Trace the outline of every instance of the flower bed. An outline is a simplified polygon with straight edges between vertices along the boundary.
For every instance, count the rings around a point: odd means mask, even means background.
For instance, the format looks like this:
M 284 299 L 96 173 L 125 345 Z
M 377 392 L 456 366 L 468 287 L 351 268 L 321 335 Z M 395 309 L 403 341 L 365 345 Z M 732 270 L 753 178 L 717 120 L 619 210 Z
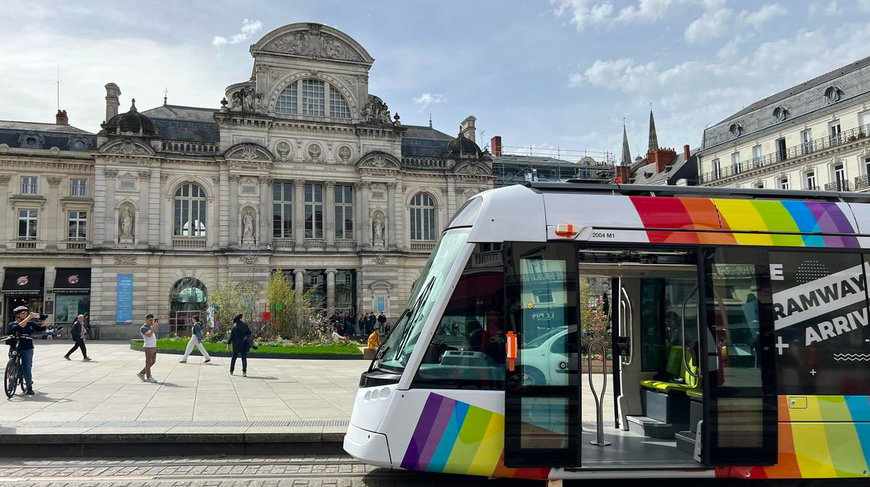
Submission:
M 248 356 L 257 356 L 281 358 L 306 357 L 363 358 L 360 349 L 364 344 L 353 342 L 348 344 L 340 343 L 294 343 L 287 341 L 282 340 L 258 344 L 257 350 L 251 349 Z M 164 338 L 157 341 L 158 352 L 182 354 L 187 346 L 188 338 Z M 204 341 L 203 344 L 210 355 L 220 356 L 229 355 L 226 342 L 214 342 Z M 131 340 L 131 349 L 142 350 L 142 340 Z M 198 351 L 194 349 L 193 355 L 199 355 Z

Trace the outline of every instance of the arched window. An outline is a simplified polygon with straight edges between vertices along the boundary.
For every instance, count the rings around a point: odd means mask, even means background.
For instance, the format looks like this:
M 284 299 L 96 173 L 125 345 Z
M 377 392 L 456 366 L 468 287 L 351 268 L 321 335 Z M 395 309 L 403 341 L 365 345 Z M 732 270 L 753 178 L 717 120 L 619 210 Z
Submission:
M 206 225 L 205 227 L 206 215 L 206 195 L 203 189 L 198 185 L 194 183 L 187 183 L 178 188 L 175 194 L 174 205 L 174 235 L 180 237 L 205 237 Z
M 193 315 L 199 315 L 201 320 L 205 321 L 205 313 L 207 306 L 207 289 L 203 283 L 196 278 L 188 277 L 184 277 L 176 282 L 172 287 L 170 294 L 170 332 L 180 334 L 184 333 L 192 323 L 191 319 Z
M 297 113 L 297 83 L 292 83 L 288 86 L 287 86 L 279 96 L 277 101 L 275 111 L 280 114 L 293 114 Z
M 278 96 L 275 106 L 275 113 L 281 115 L 292 115 L 301 114 L 306 116 L 323 117 L 327 116 L 340 119 L 351 119 L 351 110 L 348 101 L 336 87 L 322 80 L 314 79 L 303 79 L 290 82 Z
M 433 241 L 436 239 L 436 209 L 434 201 L 431 195 L 422 192 L 417 194 L 412 198 L 410 206 L 410 234 L 412 240 Z

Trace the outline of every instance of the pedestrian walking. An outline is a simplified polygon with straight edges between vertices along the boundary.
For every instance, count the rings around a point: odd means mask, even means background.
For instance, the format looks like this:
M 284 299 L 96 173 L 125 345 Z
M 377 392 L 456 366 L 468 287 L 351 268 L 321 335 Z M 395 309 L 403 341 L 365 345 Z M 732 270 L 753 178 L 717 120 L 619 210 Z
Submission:
M 80 348 L 83 356 L 83 361 L 89 361 L 92 359 L 87 355 L 87 351 L 85 343 L 85 339 L 87 338 L 89 331 L 88 327 L 85 321 L 85 317 L 83 314 L 79 314 L 71 327 L 71 337 L 74 341 L 74 346 L 65 354 L 64 358 L 67 360 L 71 360 L 70 355 Z
M 201 323 L 199 315 L 194 315 L 192 318 L 193 324 L 191 332 L 191 336 L 186 348 L 185 353 L 179 363 L 186 363 L 188 358 L 194 347 L 198 348 L 204 358 L 204 363 L 210 362 L 210 357 L 203 344 L 202 345 L 203 329 L 203 324 Z
M 140 333 L 143 339 L 143 347 L 145 358 L 145 367 L 136 375 L 143 381 L 154 383 L 158 381 L 152 377 L 151 368 L 156 361 L 157 349 L 157 334 L 159 326 L 159 322 L 155 319 L 153 314 L 146 314 L 144 323 L 140 329 Z
M 238 314 L 233 318 L 234 324 L 231 330 L 229 338 L 227 342 L 228 346 L 232 345 L 232 356 L 230 366 L 230 374 L 233 375 L 237 358 L 241 357 L 242 368 L 243 376 L 246 377 L 247 361 L 247 353 L 253 343 L 253 336 L 250 328 L 242 319 L 242 315 Z
M 385 324 L 387 320 L 386 316 L 384 314 L 382 310 L 377 318 L 378 330 L 380 335 L 383 335 L 385 330 Z

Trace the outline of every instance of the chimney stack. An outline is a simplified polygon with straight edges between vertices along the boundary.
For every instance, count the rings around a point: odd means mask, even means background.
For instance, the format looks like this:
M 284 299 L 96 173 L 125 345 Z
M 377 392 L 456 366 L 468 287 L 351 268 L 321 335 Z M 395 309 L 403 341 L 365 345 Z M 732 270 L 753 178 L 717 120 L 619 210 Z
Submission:
M 119 98 L 121 92 L 118 86 L 114 83 L 111 82 L 105 85 L 106 93 L 106 115 L 105 122 L 108 122 L 112 118 L 118 114 L 120 105 Z
M 502 156 L 502 141 L 501 136 L 493 136 L 491 139 L 491 152 L 493 156 Z
M 690 157 L 690 147 L 687 143 L 685 146 L 684 144 L 684 158 L 687 162 Z
M 69 121 L 66 110 L 58 110 L 57 114 L 56 115 L 56 124 L 59 125 L 69 125 Z
M 476 117 L 471 115 L 462 121 L 461 126 L 461 135 L 466 138 L 467 138 L 476 143 L 476 131 L 475 127 Z

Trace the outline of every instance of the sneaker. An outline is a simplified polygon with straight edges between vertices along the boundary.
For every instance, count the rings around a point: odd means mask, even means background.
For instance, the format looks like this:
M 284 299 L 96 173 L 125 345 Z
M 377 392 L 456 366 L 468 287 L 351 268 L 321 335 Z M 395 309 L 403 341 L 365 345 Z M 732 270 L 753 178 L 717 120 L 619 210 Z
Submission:
M 69 360 L 71 360 L 69 356 L 67 354 L 66 356 L 65 354 L 64 359 Z
M 151 383 L 155 383 L 159 382 L 154 378 L 152 377 L 148 377 L 146 380 L 147 382 Z
M 187 363 L 187 360 L 180 360 L 179 363 Z
M 27 390 L 25 392 L 26 395 L 33 395 L 35 394 L 32 388 L 27 388 Z
M 83 361 L 88 362 L 86 361 L 90 361 L 93 360 L 89 357 L 85 357 L 84 356 Z
M 205 362 L 203 363 L 208 363 L 212 360 L 209 359 L 207 359 L 203 361 Z
M 235 373 L 233 372 L 235 371 L 231 370 L 229 371 L 230 375 L 232 375 Z
M 247 376 L 246 372 L 243 372 L 243 377 L 247 377 Z
M 145 374 L 140 372 L 141 373 L 137 373 L 137 375 L 142 381 L 146 381 L 146 379 Z

